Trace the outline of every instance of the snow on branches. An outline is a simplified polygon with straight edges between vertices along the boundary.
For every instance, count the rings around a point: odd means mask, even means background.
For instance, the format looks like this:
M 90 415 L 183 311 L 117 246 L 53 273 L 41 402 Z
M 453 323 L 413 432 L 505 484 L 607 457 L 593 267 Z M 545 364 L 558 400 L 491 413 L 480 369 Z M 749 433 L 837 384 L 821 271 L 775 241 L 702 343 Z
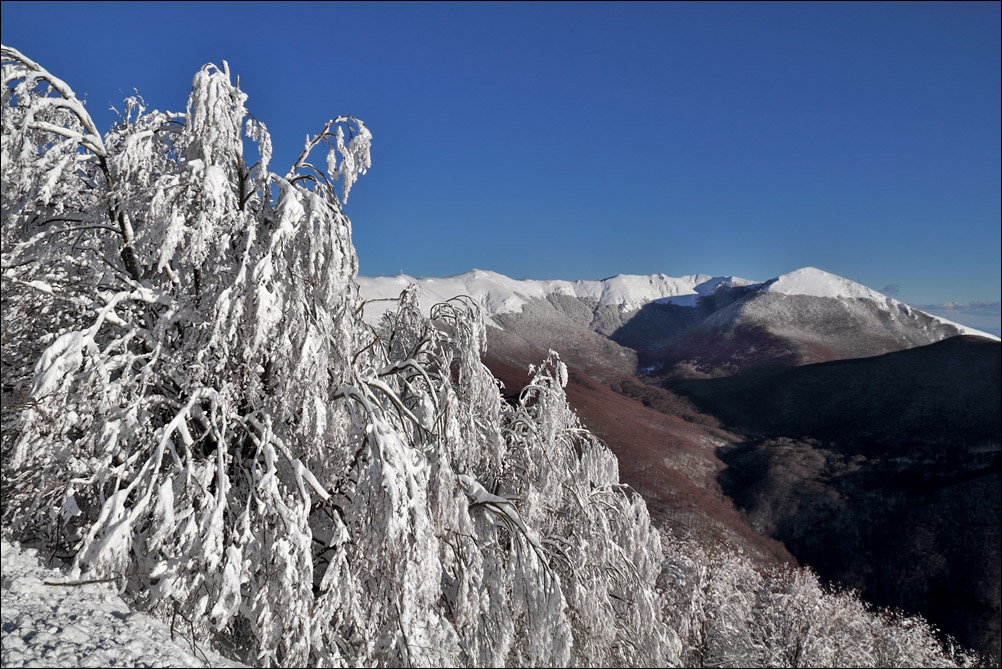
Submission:
M 641 499 L 619 488 L 614 457 L 578 425 L 562 393 L 563 365 L 548 360 L 515 410 L 503 403 L 497 384 L 480 361 L 485 327 L 474 304 L 460 299 L 435 307 L 432 320 L 422 317 L 410 293 L 377 329 L 364 324 L 354 279 L 358 264 L 341 200 L 370 165 L 371 134 L 357 118 L 338 116 L 313 137 L 285 176 L 269 171 L 271 145 L 265 125 L 247 115 L 245 94 L 232 83 L 228 67 L 208 65 L 196 74 L 184 114 L 148 111 L 140 98 L 129 99 L 118 124 L 102 137 L 70 87 L 15 50 L 4 47 L 3 232 L 4 321 L 22 323 L 4 338 L 5 392 L 25 394 L 4 443 L 4 523 L 18 535 L 46 542 L 96 578 L 116 577 L 136 604 L 184 621 L 203 639 L 222 636 L 248 660 L 268 664 L 456 664 L 671 663 L 675 647 L 665 625 L 644 618 L 656 610 L 657 545 Z M 261 161 L 249 167 L 244 160 L 244 141 L 256 143 Z M 310 160 L 323 147 L 326 170 Z

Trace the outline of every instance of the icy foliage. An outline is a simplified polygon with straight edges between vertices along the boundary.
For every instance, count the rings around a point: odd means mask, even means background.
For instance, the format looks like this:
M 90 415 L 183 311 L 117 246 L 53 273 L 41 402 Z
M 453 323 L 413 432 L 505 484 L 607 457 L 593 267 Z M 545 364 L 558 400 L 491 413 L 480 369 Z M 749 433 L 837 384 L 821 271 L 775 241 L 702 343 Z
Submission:
M 936 631 L 923 620 L 884 611 L 873 611 L 852 592 L 829 591 L 810 570 L 757 570 L 740 551 L 709 555 L 698 545 L 665 537 L 665 562 L 660 584 L 666 594 L 669 613 L 683 645 L 682 660 L 683 666 L 740 667 L 809 667 L 813 666 L 858 667 L 916 667 L 979 666 L 980 657 L 950 645 L 942 647 Z
M 3 530 L 66 557 L 80 579 L 114 579 L 126 599 L 247 663 L 290 666 L 523 665 L 671 666 L 697 659 L 705 664 L 784 663 L 789 619 L 773 619 L 755 600 L 762 588 L 750 568 L 688 555 L 652 527 L 643 499 L 619 481 L 616 458 L 575 418 L 564 393 L 568 370 L 553 353 L 543 362 L 515 405 L 504 403 L 496 381 L 481 362 L 485 323 L 471 299 L 448 299 L 423 314 L 412 287 L 372 326 L 355 282 L 357 262 L 341 200 L 370 165 L 371 134 L 350 115 L 334 119 L 312 138 L 285 177 L 269 170 L 272 149 L 266 126 L 249 116 L 226 63 L 198 71 L 184 114 L 153 111 L 132 97 L 114 128 L 102 137 L 70 87 L 12 48 L 3 47 Z M 244 142 L 256 143 L 259 163 L 245 164 Z M 871 656 L 875 663 L 898 661 L 893 654 Z M 309 161 L 326 150 L 324 170 Z
M 16 441 L 4 452 L 5 523 L 74 553 L 77 567 L 101 575 L 130 574 L 128 590 L 162 611 L 186 616 L 206 634 L 245 624 L 264 660 L 305 661 L 310 650 L 317 550 L 311 521 L 340 470 L 327 444 L 346 442 L 351 426 L 345 410 L 330 406 L 336 389 L 351 377 L 348 359 L 361 333 L 353 327 L 355 254 L 332 179 L 294 170 L 285 178 L 243 164 L 244 94 L 231 84 L 227 67 L 206 66 L 196 75 L 185 115 L 146 112 L 140 100 L 130 100 L 119 124 L 102 140 L 71 91 L 21 54 L 5 47 L 3 276 L 5 321 L 31 321 L 36 313 L 60 315 L 33 339 L 5 335 L 4 362 L 14 361 L 12 378 L 37 358 Z M 313 143 L 331 142 L 337 127 L 356 135 L 361 124 L 346 116 L 332 121 Z M 338 149 L 362 151 L 354 163 L 368 164 L 367 142 Z M 255 136 L 267 145 L 263 125 Z

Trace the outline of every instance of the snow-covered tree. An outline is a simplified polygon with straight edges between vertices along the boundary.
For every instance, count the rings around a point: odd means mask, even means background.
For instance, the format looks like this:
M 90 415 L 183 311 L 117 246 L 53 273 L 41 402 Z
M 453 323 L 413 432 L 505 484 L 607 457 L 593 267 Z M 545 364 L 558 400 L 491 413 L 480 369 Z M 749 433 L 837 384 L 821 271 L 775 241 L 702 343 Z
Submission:
M 660 581 L 667 603 L 664 615 L 667 624 L 678 632 L 682 645 L 683 666 L 724 667 L 795 667 L 828 666 L 851 667 L 977 666 L 980 661 L 976 656 L 941 642 L 935 630 L 922 619 L 871 609 L 852 592 L 834 591 L 823 586 L 814 573 L 806 569 L 759 569 L 741 552 L 706 553 L 703 547 L 665 536 L 665 562 Z
M 270 171 L 271 142 L 265 125 L 249 115 L 227 67 L 206 66 L 195 77 L 185 113 L 150 111 L 138 97 L 127 100 L 119 122 L 103 137 L 69 86 L 13 48 L 3 47 L 3 269 L 5 393 L 19 398 L 4 445 L 4 523 L 10 530 L 63 551 L 94 577 L 117 577 L 134 600 L 206 639 L 220 636 L 256 662 L 281 664 L 551 664 L 608 662 L 661 665 L 675 662 L 675 637 L 658 619 L 659 541 L 640 498 L 620 485 L 614 456 L 578 424 L 562 393 L 567 371 L 555 356 L 545 363 L 515 409 L 502 402 L 498 385 L 480 361 L 485 329 L 476 308 L 463 299 L 436 306 L 431 320 L 423 317 L 409 292 L 378 329 L 365 326 L 354 280 L 357 262 L 341 200 L 369 165 L 370 133 L 355 117 L 336 117 L 311 139 L 285 176 Z M 254 145 L 261 160 L 246 164 L 244 145 Z
M 328 475 L 331 460 L 327 445 L 349 432 L 345 416 L 329 407 L 356 343 L 351 318 L 356 260 L 335 185 L 338 179 L 344 193 L 369 163 L 369 133 L 359 120 L 338 117 L 308 143 L 300 159 L 284 177 L 268 171 L 269 141 L 264 125 L 246 117 L 244 94 L 231 84 L 227 67 L 206 66 L 196 75 L 185 114 L 147 112 L 139 99 L 128 100 L 119 124 L 103 138 L 68 86 L 17 51 L 4 47 L 4 258 L 5 320 L 32 320 L 34 312 L 71 312 L 37 338 L 42 345 L 18 436 L 5 462 L 6 514 L 11 525 L 72 551 L 79 567 L 128 577 L 129 588 L 207 629 L 224 630 L 238 614 L 246 620 L 267 659 L 304 660 L 310 646 L 314 551 L 310 520 L 314 504 L 330 497 L 317 475 Z M 243 162 L 244 130 L 258 143 L 261 161 L 249 167 Z M 307 163 L 312 148 L 328 146 L 327 175 Z

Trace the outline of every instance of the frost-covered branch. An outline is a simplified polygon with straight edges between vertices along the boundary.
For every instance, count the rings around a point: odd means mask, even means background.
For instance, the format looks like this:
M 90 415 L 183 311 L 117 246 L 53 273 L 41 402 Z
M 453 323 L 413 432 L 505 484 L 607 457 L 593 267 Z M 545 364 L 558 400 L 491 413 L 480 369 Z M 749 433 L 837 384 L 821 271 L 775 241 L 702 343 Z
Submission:
M 88 148 L 101 157 L 106 155 L 101 135 L 93 121 L 70 87 L 62 80 L 48 72 L 47 70 L 12 47 L 2 45 L 0 51 L 2 57 L 3 73 L 4 105 L 8 103 L 8 95 L 22 95 L 44 82 L 63 99 L 59 100 L 42 98 L 38 104 L 65 109 L 75 116 L 83 127 L 84 133 L 75 133 L 73 137 L 87 144 Z M 68 131 L 64 128 L 51 127 L 49 131 L 63 133 Z M 11 85 L 19 79 L 23 82 L 15 87 Z M 43 125 L 50 125 L 43 122 L 28 121 L 31 123 L 39 123 Z
M 360 174 L 364 174 L 371 165 L 370 149 L 372 136 L 361 120 L 351 116 L 340 116 L 329 121 L 319 133 L 311 138 L 307 137 L 304 149 L 285 177 L 291 184 L 300 179 L 310 180 L 323 188 L 334 196 L 333 181 L 341 178 L 343 199 L 347 201 L 350 190 Z M 326 164 L 330 179 L 320 170 L 307 162 L 312 150 L 324 143 L 327 147 Z M 298 175 L 302 169 L 310 169 L 313 175 Z M 348 134 L 348 142 L 344 142 L 346 129 Z

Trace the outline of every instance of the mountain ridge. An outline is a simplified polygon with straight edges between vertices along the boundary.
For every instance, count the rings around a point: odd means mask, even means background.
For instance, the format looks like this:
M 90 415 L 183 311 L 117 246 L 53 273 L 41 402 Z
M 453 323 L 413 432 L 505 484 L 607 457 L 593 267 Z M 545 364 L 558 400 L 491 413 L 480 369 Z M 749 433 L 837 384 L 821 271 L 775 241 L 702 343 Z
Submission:
M 504 313 L 519 313 L 527 303 L 535 299 L 544 300 L 556 295 L 596 301 L 596 305 L 615 306 L 624 312 L 636 311 L 649 304 L 671 304 L 683 307 L 696 307 L 701 299 L 714 296 L 722 290 L 740 289 L 780 295 L 863 300 L 872 302 L 887 310 L 898 310 L 909 316 L 914 312 L 923 314 L 945 327 L 957 329 L 954 334 L 968 334 L 998 340 L 996 336 L 922 311 L 851 280 L 813 267 L 804 267 L 760 283 L 731 275 L 715 276 L 700 273 L 673 277 L 663 274 L 641 275 L 620 274 L 601 280 L 559 280 L 514 279 L 493 271 L 476 269 L 448 277 L 413 277 L 402 273 L 394 277 L 356 277 L 364 299 L 373 300 L 395 297 L 411 284 L 417 284 L 423 309 L 427 311 L 432 304 L 460 295 L 470 295 L 483 309 L 490 325 L 498 326 L 492 317 Z M 366 318 L 376 320 L 385 309 L 374 305 L 366 310 Z

